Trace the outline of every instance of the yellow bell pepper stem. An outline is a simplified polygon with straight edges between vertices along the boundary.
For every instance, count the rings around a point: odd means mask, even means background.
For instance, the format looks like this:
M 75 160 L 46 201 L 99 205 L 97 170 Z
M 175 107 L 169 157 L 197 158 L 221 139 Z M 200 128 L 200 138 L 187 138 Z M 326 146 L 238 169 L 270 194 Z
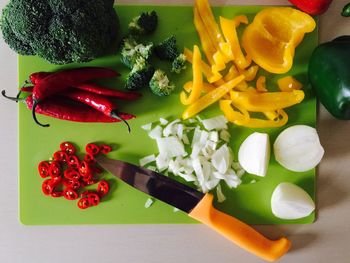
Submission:
M 228 93 L 239 83 L 243 80 L 245 76 L 241 75 L 236 78 L 230 81 L 210 92 L 206 94 L 189 106 L 184 112 L 182 116 L 183 119 L 187 119 L 192 117 L 194 116 L 212 104 L 218 101 L 219 100 Z
M 180 100 L 182 104 L 187 105 L 191 104 L 197 100 L 200 97 L 203 84 L 202 72 L 201 67 L 201 54 L 197 45 L 194 46 L 193 59 L 193 63 L 192 67 L 193 73 L 193 86 L 191 92 L 188 97 L 187 95 L 183 90 L 180 95 Z
M 215 64 L 213 57 L 216 51 L 216 47 L 213 44 L 209 36 L 210 34 L 207 30 L 200 16 L 197 8 L 195 6 L 194 11 L 194 24 L 200 39 L 201 45 L 205 55 L 208 61 L 211 65 Z
M 264 76 L 259 76 L 256 82 L 256 88 L 258 92 L 266 92 L 268 91 L 266 87 L 266 77 Z
M 233 20 L 235 23 L 236 28 L 241 24 L 247 24 L 249 23 L 248 19 L 246 15 L 237 15 L 239 16 L 235 16 L 233 19 Z
M 222 77 L 222 76 L 219 72 L 213 73 L 209 65 L 207 64 L 202 60 L 201 61 L 201 67 L 202 71 L 209 83 L 212 83 L 221 79 Z M 193 62 L 193 55 L 192 51 L 187 48 L 184 48 L 184 53 L 188 62 L 192 64 Z
M 220 23 L 223 34 L 226 40 L 231 46 L 232 51 L 235 58 L 234 61 L 237 65 L 238 67 L 242 69 L 247 68 L 251 63 L 251 59 L 248 57 L 247 59 L 244 55 L 241 49 L 238 38 L 236 30 L 235 21 L 220 17 Z
M 255 112 L 259 112 L 272 111 L 289 107 L 299 103 L 304 99 L 304 92 L 300 90 L 296 90 L 291 92 L 264 92 L 266 93 L 248 92 L 250 91 L 243 92 L 231 91 L 231 99 L 234 105 L 240 105 L 249 111 Z
M 303 85 L 301 83 L 291 76 L 288 76 L 281 78 L 277 81 L 279 89 L 282 91 L 287 92 L 294 90 L 298 90 L 302 89 Z

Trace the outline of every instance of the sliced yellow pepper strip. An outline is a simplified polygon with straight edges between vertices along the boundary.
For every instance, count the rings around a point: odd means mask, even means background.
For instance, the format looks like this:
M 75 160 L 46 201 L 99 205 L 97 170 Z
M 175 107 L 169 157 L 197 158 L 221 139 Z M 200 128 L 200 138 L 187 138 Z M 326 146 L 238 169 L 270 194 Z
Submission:
M 243 69 L 248 67 L 251 63 L 251 59 L 248 57 L 244 57 L 243 53 L 240 46 L 236 30 L 235 22 L 232 20 L 227 19 L 222 17 L 220 17 L 220 23 L 224 36 L 226 40 L 231 46 L 232 51 L 235 58 L 234 61 L 236 63 L 239 68 Z
M 201 67 L 202 71 L 209 83 L 212 83 L 221 79 L 222 77 L 222 76 L 219 72 L 213 73 L 209 65 L 207 64 L 202 60 L 201 61 Z M 187 61 L 192 64 L 193 62 L 193 55 L 192 51 L 186 48 L 185 47 L 184 52 Z
M 183 119 L 187 119 L 192 117 L 200 112 L 212 104 L 219 100 L 229 92 L 239 83 L 243 80 L 245 76 L 241 75 L 236 78 L 230 81 L 210 92 L 203 96 L 188 107 L 184 112 L 182 116 Z
M 254 65 L 252 66 L 251 66 L 247 69 L 246 70 L 238 68 L 239 73 L 245 75 L 246 79 L 244 80 L 248 81 L 251 81 L 255 79 L 259 69 L 259 66 L 255 65 Z
M 210 32 L 208 32 L 200 16 L 197 8 L 195 6 L 194 11 L 194 24 L 200 39 L 201 45 L 205 55 L 208 61 L 211 65 L 215 63 L 213 57 L 216 51 L 216 47 L 213 44 L 209 36 L 210 36 Z
M 225 75 L 224 80 L 226 82 L 227 82 L 233 79 L 239 75 L 239 73 L 235 65 L 232 65 L 229 70 L 227 74 Z M 245 91 L 248 87 L 248 85 L 246 81 L 244 80 L 238 84 L 234 89 L 241 91 Z
M 275 111 L 267 111 L 262 113 L 270 120 L 276 120 L 279 116 L 279 114 Z
M 256 88 L 258 92 L 266 92 L 268 91 L 266 87 L 266 77 L 264 76 L 259 76 L 256 82 Z
M 248 121 L 244 121 L 238 120 L 234 123 L 237 125 L 242 126 L 250 128 L 259 128 L 280 127 L 285 125 L 288 121 L 288 116 L 286 112 L 283 110 L 281 109 L 277 111 L 279 115 L 278 119 L 274 120 L 266 120 L 254 118 L 250 118 Z
M 221 52 L 219 51 L 218 51 L 214 53 L 213 58 L 215 64 L 212 65 L 212 70 L 213 72 L 217 72 L 222 70 L 226 68 L 226 66 L 224 58 Z
M 194 46 L 193 59 L 193 63 L 192 67 L 193 73 L 193 86 L 191 92 L 188 97 L 184 91 L 183 90 L 180 94 L 180 100 L 182 104 L 187 105 L 191 104 L 197 100 L 198 100 L 201 94 L 201 92 L 203 84 L 203 80 L 201 66 L 201 54 L 199 49 L 197 45 Z
M 233 91 L 229 94 L 231 95 L 231 99 L 234 105 L 236 104 L 241 106 L 250 111 L 255 112 L 259 112 L 272 111 L 289 107 L 299 103 L 304 99 L 304 92 L 300 90 L 295 90 L 291 92 L 264 92 L 266 93 L 248 92 L 250 91 L 242 92 Z
M 233 19 L 234 23 L 235 21 L 235 26 L 238 27 L 241 23 L 246 24 L 250 23 L 249 22 L 248 19 L 246 15 L 237 15 L 239 16 L 235 16 Z
M 261 128 L 276 127 L 280 127 L 284 125 L 288 122 L 288 115 L 283 110 L 279 110 L 277 111 L 278 117 L 273 120 L 266 120 L 254 118 L 248 118 L 243 114 L 239 112 L 234 110 L 232 107 L 231 101 L 227 100 L 224 100 L 220 101 L 220 108 L 223 112 L 228 121 L 229 121 L 237 125 L 252 128 Z
M 303 85 L 301 83 L 291 76 L 288 76 L 281 78 L 277 81 L 279 89 L 282 91 L 288 92 L 294 90 L 298 90 L 302 89 Z
M 221 44 L 226 42 L 225 41 L 223 37 L 216 22 L 209 3 L 208 0 L 195 0 L 195 7 L 199 9 L 198 10 L 200 16 L 209 34 L 211 41 L 215 47 L 217 51 L 223 52 L 222 53 L 225 63 L 226 63 L 230 61 L 230 51 L 227 55 L 226 52 L 229 50 L 225 49 L 226 48 L 221 49 Z
M 202 90 L 203 91 L 201 92 L 208 93 L 214 90 L 215 88 L 216 90 L 216 87 L 208 83 L 203 82 Z M 185 83 L 183 87 L 185 91 L 189 93 L 190 92 L 191 92 L 193 86 L 193 82 L 191 81 L 189 81 Z
M 228 121 L 233 122 L 240 121 L 244 122 L 249 121 L 250 117 L 248 112 L 244 110 L 238 109 L 242 112 L 235 111 L 232 107 L 232 103 L 231 100 L 220 100 L 219 105 L 220 105 L 220 109 L 224 112 L 225 116 L 226 117 Z

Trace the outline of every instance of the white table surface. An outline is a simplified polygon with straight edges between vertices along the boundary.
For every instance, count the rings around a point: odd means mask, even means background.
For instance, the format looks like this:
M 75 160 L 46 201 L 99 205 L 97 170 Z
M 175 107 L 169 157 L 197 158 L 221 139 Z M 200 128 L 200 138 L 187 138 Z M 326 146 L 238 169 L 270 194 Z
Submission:
M 21 225 L 18 220 L 18 178 L 17 157 L 18 153 L 17 124 L 17 107 L 11 102 L 1 99 L 0 104 L 0 232 L 0 263 L 13 263 L 103 262 L 134 263 L 185 263 L 190 262 L 213 263 L 230 263 L 235 262 L 250 263 L 263 261 L 240 249 L 203 225 L 112 225 L 90 226 L 48 226 L 30 227 Z M 293 249 L 278 262 L 299 263 L 341 263 L 350 262 L 350 128 L 350 122 L 334 120 L 321 106 L 319 117 L 318 129 L 326 154 L 319 168 L 317 187 L 317 198 L 318 220 L 312 225 L 255 226 L 256 228 L 270 238 L 276 238 L 282 235 L 289 237 L 293 243 Z M 340 35 L 350 34 L 350 19 L 342 18 L 339 14 L 342 7 L 350 0 L 335 0 L 328 12 L 320 18 L 320 41 L 324 42 Z M 1 89 L 16 91 L 17 86 L 17 64 L 16 55 L 0 40 L 0 83 Z M 288 4 L 283 0 L 250 0 L 246 1 L 242 0 L 213 0 L 210 2 L 221 4 Z M 193 3 L 189 0 L 178 1 L 153 0 L 154 3 Z M 4 6 L 7 1 L 0 0 L 0 8 Z M 133 0 L 132 2 L 153 2 L 151 1 Z M 131 2 L 126 0 L 118 2 Z

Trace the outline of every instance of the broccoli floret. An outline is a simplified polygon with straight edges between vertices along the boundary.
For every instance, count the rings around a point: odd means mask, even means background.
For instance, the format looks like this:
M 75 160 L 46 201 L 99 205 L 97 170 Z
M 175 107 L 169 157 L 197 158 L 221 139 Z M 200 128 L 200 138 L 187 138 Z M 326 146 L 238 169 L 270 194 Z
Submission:
M 172 67 L 171 72 L 173 72 L 179 74 L 182 70 L 186 69 L 186 56 L 182 53 L 177 57 L 176 57 L 174 61 L 172 63 Z
M 134 18 L 133 19 L 129 24 L 129 29 L 132 34 L 137 35 L 145 35 L 153 33 L 156 29 L 158 22 L 158 17 L 156 11 L 151 11 L 153 12 L 144 12 L 142 13 L 138 16 Z
M 22 55 L 36 55 L 54 64 L 65 64 L 73 62 L 86 62 L 103 55 L 107 52 L 114 42 L 119 28 L 119 22 L 118 17 L 113 7 L 113 1 L 109 0 L 97 0 L 93 1 L 73 0 L 10 0 L 9 4 L 3 9 L 0 21 L 0 25 L 4 40 L 13 50 Z
M 173 61 L 179 56 L 179 52 L 176 45 L 176 40 L 175 36 L 171 36 L 160 43 L 155 47 L 155 52 L 158 57 L 163 60 L 166 60 Z
M 146 61 L 148 61 L 152 55 L 153 47 L 153 43 L 150 43 L 145 45 L 137 42 L 132 36 L 127 36 L 129 37 L 125 37 L 122 41 L 121 52 L 121 59 L 122 63 L 126 65 L 128 68 L 132 69 L 137 60 L 142 58 Z
M 128 76 L 126 81 L 125 88 L 129 90 L 137 90 L 147 86 L 154 73 L 154 69 L 147 61 L 142 58 L 141 58 L 136 61 L 134 66 Z
M 150 88 L 152 92 L 156 95 L 161 96 L 167 96 L 171 94 L 175 89 L 175 85 L 171 82 L 169 80 L 166 74 L 162 70 L 158 69 L 154 72 L 154 73 L 149 83 Z

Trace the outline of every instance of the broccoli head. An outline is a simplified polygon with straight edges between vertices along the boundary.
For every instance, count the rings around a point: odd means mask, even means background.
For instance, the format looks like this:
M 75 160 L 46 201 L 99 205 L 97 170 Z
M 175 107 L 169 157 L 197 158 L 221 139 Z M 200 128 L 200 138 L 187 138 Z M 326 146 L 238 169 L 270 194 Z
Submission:
M 122 63 L 126 65 L 128 68 L 132 69 L 134 66 L 137 60 L 144 59 L 146 62 L 151 58 L 153 49 L 153 43 L 150 43 L 146 45 L 137 42 L 132 36 L 127 36 L 129 37 L 125 37 L 122 41 L 121 50 L 121 59 Z
M 11 0 L 3 10 L 0 20 L 0 25 L 4 40 L 13 50 L 22 55 L 36 55 L 54 64 L 65 64 L 73 62 L 86 62 L 103 55 L 111 46 L 116 38 L 119 26 L 118 16 L 113 8 L 114 1 L 110 0 Z
M 127 78 L 126 85 L 125 83 L 125 88 L 129 90 L 137 90 L 147 86 L 154 72 L 154 69 L 145 59 L 141 58 L 136 61 L 134 66 L 130 72 Z
M 154 73 L 149 83 L 149 86 L 151 90 L 155 95 L 162 96 L 167 96 L 171 94 L 175 89 L 175 85 L 171 82 L 169 80 L 166 74 L 162 70 L 158 69 L 154 72 Z
M 158 22 L 158 17 L 156 11 L 151 11 L 153 12 L 144 12 L 142 13 L 138 16 L 134 18 L 133 19 L 129 24 L 129 29 L 132 34 L 137 35 L 145 35 L 153 33 L 156 29 Z
M 177 57 L 176 57 L 174 61 L 172 63 L 172 67 L 171 71 L 178 74 L 183 70 L 186 69 L 186 56 L 182 53 Z
M 155 47 L 155 53 L 160 59 L 164 60 L 168 60 L 173 61 L 179 56 L 179 52 L 176 45 L 176 40 L 175 36 L 170 36 L 172 37 L 169 37 L 160 43 Z

